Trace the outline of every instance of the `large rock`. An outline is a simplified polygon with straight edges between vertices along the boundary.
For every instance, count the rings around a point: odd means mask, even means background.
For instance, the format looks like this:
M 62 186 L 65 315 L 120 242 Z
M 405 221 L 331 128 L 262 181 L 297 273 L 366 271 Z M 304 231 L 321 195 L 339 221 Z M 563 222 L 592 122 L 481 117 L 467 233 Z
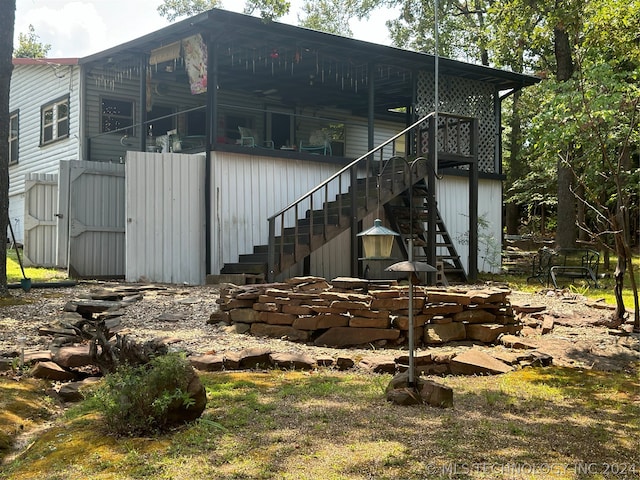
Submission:
M 430 324 L 425 326 L 424 331 L 424 341 L 428 344 L 441 344 L 453 341 L 463 340 L 466 339 L 466 332 L 465 325 L 459 322 L 450 322 L 452 323 L 440 324 Z
M 60 348 L 53 356 L 53 360 L 59 365 L 65 368 L 78 367 L 89 365 L 93 363 L 90 352 L 90 348 L 89 344 L 80 345 Z
M 394 376 L 386 388 L 386 396 L 387 400 L 400 405 L 410 405 L 423 403 L 442 408 L 448 408 L 453 407 L 453 390 L 449 387 L 436 382 L 418 377 L 414 379 L 414 385 L 410 387 L 408 372 L 403 372 Z
M 504 325 L 488 324 L 470 324 L 466 326 L 467 339 L 476 340 L 485 343 L 495 343 L 499 335 L 509 332 L 509 327 Z
M 194 370 L 192 372 L 187 385 L 186 393 L 190 401 L 186 402 L 181 398 L 174 400 L 169 406 L 167 414 L 167 421 L 168 425 L 179 425 L 183 423 L 195 420 L 200 417 L 206 407 L 207 401 L 206 392 L 205 388 L 201 382 L 199 377 Z
M 224 355 L 218 354 L 209 354 L 205 355 L 189 357 L 189 361 L 193 367 L 199 370 L 206 371 L 220 371 L 224 370 Z
M 495 321 L 496 316 L 490 312 L 484 309 L 469 309 L 455 314 L 454 313 L 452 317 L 455 322 L 482 323 L 487 323 Z
M 224 364 L 225 368 L 233 370 L 242 369 L 251 369 L 259 367 L 263 367 L 271 366 L 270 356 L 271 352 L 270 348 L 254 347 L 234 352 L 227 352 L 224 357 Z
M 39 378 L 63 381 L 75 380 L 75 374 L 64 369 L 54 362 L 38 362 L 31 371 L 32 376 Z
M 474 348 L 455 356 L 450 362 L 449 366 L 452 374 L 463 375 L 502 374 L 513 370 L 512 367 L 480 350 Z
M 256 311 L 251 308 L 238 308 L 232 310 L 229 312 L 231 320 L 234 322 L 251 323 L 259 321 L 260 312 Z
M 398 369 L 394 358 L 385 356 L 371 356 L 363 358 L 358 365 L 364 369 L 368 369 L 374 373 L 396 373 L 397 369 Z
M 290 326 L 282 325 L 272 325 L 261 323 L 253 323 L 249 332 L 253 335 L 260 336 L 264 336 L 276 338 L 285 338 L 292 341 L 301 341 L 305 342 L 309 340 L 310 336 L 310 331 L 298 330 Z
M 316 361 L 311 357 L 302 353 L 271 353 L 270 356 L 271 363 L 276 367 L 285 369 L 308 370 L 314 369 L 317 365 Z
M 366 344 L 380 340 L 394 340 L 399 339 L 400 331 L 395 329 L 360 328 L 340 327 L 335 327 L 328 330 L 317 338 L 314 343 L 317 346 L 343 347 Z

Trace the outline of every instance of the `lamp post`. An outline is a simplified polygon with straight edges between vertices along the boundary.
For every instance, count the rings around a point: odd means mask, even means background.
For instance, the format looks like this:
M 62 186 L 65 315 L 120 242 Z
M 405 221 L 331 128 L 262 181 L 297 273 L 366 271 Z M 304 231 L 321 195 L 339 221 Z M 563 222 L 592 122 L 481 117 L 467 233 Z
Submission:
M 424 262 L 417 262 L 413 260 L 413 172 L 413 168 L 417 161 L 427 159 L 423 157 L 418 157 L 410 163 L 403 159 L 409 170 L 409 189 L 410 195 L 409 206 L 410 212 L 409 235 L 407 244 L 408 260 L 395 263 L 385 269 L 385 271 L 409 273 L 409 307 L 408 312 L 409 320 L 408 347 L 409 351 L 408 384 L 410 388 L 415 388 L 415 371 L 414 352 L 415 348 L 414 315 L 414 294 L 413 275 L 417 272 L 436 272 L 436 268 Z M 376 219 L 373 227 L 357 235 L 363 238 L 363 246 L 365 253 L 365 259 L 389 259 L 394 237 L 400 234 L 382 226 L 381 221 Z M 435 228 L 435 225 L 430 225 L 430 228 Z

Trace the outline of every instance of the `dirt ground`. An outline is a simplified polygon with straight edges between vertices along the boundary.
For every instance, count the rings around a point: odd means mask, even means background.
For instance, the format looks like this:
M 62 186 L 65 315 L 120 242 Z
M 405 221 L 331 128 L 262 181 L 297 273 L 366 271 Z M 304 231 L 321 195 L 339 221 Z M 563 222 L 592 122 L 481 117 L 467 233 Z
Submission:
M 519 314 L 525 326 L 523 330 L 524 338 L 542 352 L 552 355 L 554 365 L 610 371 L 634 371 L 640 359 L 640 335 L 631 331 L 631 318 L 619 328 L 611 329 L 603 325 L 611 316 L 612 310 L 603 305 L 567 291 L 542 291 L 536 294 L 512 292 L 508 298 L 515 307 L 539 307 L 526 309 L 542 311 Z M 317 356 L 322 353 L 334 356 L 369 356 L 375 354 L 397 356 L 402 350 L 382 345 L 350 350 L 323 348 L 271 338 L 259 338 L 235 333 L 225 324 L 207 324 L 210 314 L 218 309 L 219 286 L 187 286 L 163 285 L 160 289 L 145 291 L 140 299 L 127 306 L 121 319 L 126 333 L 142 341 L 160 337 L 173 339 L 172 347 L 194 354 L 235 350 L 257 346 L 266 346 L 276 352 L 302 352 Z M 20 346 L 20 337 L 24 338 L 25 352 L 48 348 L 53 337 L 38 335 L 38 329 L 43 326 L 54 324 L 61 319 L 64 305 L 70 300 L 86 298 L 91 291 L 115 287 L 120 284 L 108 282 L 84 282 L 74 287 L 50 289 L 12 290 L 11 295 L 22 304 L 10 306 L 0 306 L 0 355 L 15 355 Z M 441 351 L 462 350 L 474 346 L 469 341 L 441 347 L 418 346 L 418 351 Z M 553 328 L 549 333 L 541 334 L 540 323 L 545 316 L 553 318 Z M 506 348 L 501 346 L 480 346 L 488 350 Z

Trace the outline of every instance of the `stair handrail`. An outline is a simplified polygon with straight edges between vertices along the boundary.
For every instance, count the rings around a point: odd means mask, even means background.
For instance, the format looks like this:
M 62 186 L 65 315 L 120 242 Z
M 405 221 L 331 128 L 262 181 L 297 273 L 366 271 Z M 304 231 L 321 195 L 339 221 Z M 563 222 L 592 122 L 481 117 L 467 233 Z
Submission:
M 268 217 L 269 227 L 268 254 L 268 268 L 267 272 L 269 281 L 273 281 L 275 272 L 275 255 L 276 219 L 282 216 L 281 235 L 284 238 L 284 215 L 295 208 L 295 222 L 294 227 L 297 235 L 298 229 L 298 205 L 309 198 L 310 210 L 313 211 L 313 195 L 323 189 L 350 170 L 353 172 L 363 161 L 370 158 L 385 147 L 436 115 L 436 112 L 431 112 L 408 126 L 398 133 L 354 160 L 332 175 L 312 189 L 276 213 Z M 310 220 L 311 237 L 313 233 L 313 216 Z M 283 254 L 284 242 L 281 240 L 281 259 Z M 325 220 L 329 214 L 325 212 Z

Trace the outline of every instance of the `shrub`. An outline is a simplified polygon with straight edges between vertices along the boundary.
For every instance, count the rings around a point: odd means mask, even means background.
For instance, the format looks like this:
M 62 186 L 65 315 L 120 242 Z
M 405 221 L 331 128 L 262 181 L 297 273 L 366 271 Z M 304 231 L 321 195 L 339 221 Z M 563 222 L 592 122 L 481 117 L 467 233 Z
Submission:
M 148 364 L 135 367 L 121 366 L 113 373 L 106 375 L 103 384 L 95 391 L 94 398 L 102 410 L 107 428 L 112 433 L 131 436 L 159 433 L 180 420 L 175 414 L 177 409 L 188 409 L 196 403 L 190 390 L 194 379 L 198 380 L 194 370 L 184 356 L 174 353 L 154 357 Z M 203 404 L 194 418 L 198 417 L 204 408 Z

